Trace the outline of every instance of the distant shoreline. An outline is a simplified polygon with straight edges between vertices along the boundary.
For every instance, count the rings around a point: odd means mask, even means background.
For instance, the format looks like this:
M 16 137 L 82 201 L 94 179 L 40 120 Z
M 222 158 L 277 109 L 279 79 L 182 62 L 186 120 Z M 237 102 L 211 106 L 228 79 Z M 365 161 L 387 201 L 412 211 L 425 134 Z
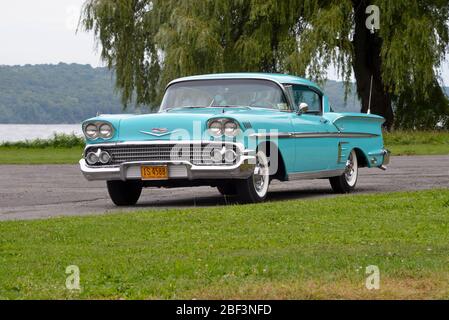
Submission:
M 11 142 L 19 142 L 28 140 L 45 139 L 51 139 L 56 134 L 63 134 L 70 135 L 74 134 L 77 136 L 82 137 L 82 133 L 81 124 L 0 124 L 0 143 Z

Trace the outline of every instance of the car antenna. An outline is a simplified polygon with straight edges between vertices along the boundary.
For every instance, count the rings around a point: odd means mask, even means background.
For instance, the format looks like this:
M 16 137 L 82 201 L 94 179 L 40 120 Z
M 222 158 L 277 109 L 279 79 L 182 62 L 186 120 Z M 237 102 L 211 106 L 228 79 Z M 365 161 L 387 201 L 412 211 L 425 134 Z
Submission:
M 371 76 L 370 89 L 369 102 L 367 114 L 371 114 L 371 102 L 372 98 L 373 82 L 373 75 Z

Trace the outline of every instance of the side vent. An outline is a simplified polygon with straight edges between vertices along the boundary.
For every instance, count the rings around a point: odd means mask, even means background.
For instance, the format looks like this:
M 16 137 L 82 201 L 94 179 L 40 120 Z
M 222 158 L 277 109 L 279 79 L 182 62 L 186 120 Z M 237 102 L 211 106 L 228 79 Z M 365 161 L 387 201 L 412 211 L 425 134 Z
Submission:
M 252 129 L 252 126 L 250 122 L 244 122 L 242 123 L 245 129 Z
M 340 142 L 338 146 L 338 156 L 337 163 L 341 164 L 342 163 L 346 163 L 347 159 L 349 156 L 349 148 L 348 148 L 344 146 L 350 143 L 346 142 Z

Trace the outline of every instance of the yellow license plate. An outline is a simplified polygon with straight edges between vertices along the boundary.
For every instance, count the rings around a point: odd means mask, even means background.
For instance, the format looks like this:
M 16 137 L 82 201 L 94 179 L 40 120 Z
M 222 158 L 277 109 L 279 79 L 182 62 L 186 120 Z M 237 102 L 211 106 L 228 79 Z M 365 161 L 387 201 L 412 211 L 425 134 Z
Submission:
M 142 180 L 167 180 L 168 178 L 168 167 L 166 166 L 142 166 L 141 169 L 141 176 Z

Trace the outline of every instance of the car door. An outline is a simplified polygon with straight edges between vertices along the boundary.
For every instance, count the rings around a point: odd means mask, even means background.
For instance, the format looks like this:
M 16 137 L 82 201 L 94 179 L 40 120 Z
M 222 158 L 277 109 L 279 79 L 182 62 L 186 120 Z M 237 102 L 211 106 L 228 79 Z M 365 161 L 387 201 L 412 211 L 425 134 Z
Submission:
M 289 85 L 287 89 L 298 112 L 300 103 L 306 103 L 309 108 L 307 112 L 303 113 L 293 113 L 292 116 L 293 135 L 295 140 L 296 152 L 296 161 L 295 166 L 296 172 L 310 172 L 330 170 L 337 157 L 338 149 L 337 139 L 333 138 L 331 134 L 335 131 L 335 127 L 327 120 L 323 116 L 323 99 L 322 94 L 315 89 L 301 85 Z

